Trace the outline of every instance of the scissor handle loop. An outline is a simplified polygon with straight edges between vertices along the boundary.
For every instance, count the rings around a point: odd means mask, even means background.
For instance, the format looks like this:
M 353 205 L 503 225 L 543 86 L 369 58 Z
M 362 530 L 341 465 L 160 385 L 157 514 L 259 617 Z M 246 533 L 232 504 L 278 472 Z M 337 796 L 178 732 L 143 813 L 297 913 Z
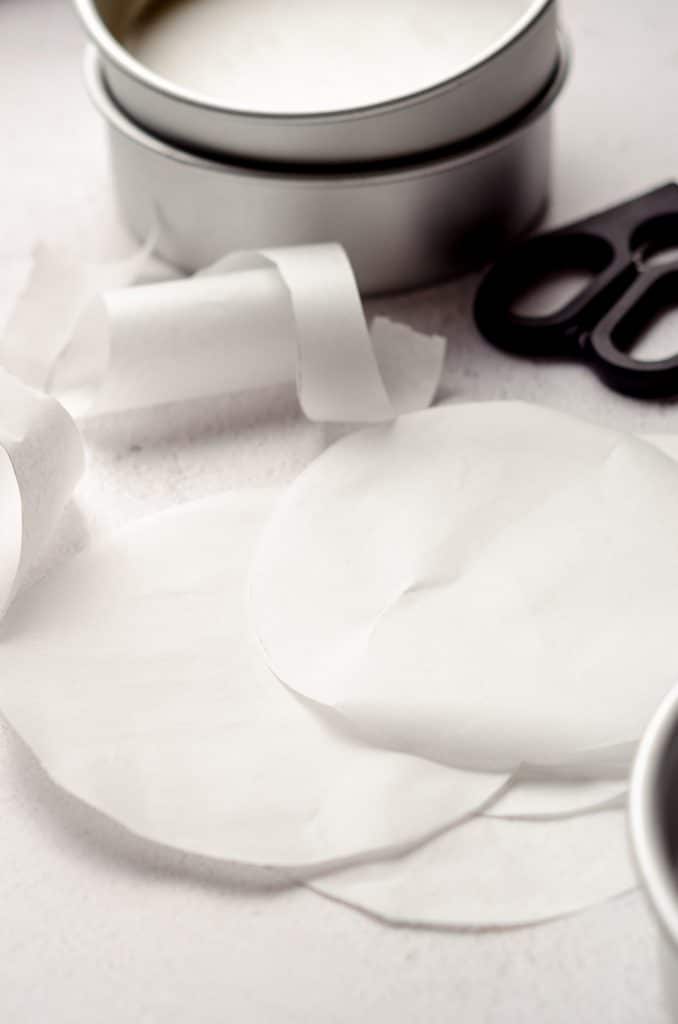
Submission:
M 488 340 L 506 350 L 529 356 L 576 357 L 588 322 L 603 314 L 626 285 L 630 275 L 627 261 L 609 237 L 575 228 L 568 228 L 535 237 L 513 248 L 498 260 L 483 280 L 477 294 L 474 311 L 477 325 Z M 557 312 L 543 316 L 526 316 L 514 311 L 516 300 L 551 274 L 582 271 L 592 276 L 587 286 Z
M 661 313 L 678 306 L 678 266 L 644 271 L 618 301 L 592 332 L 587 342 L 588 356 L 601 378 L 614 389 L 631 396 L 643 398 L 673 398 L 678 396 L 678 338 L 676 355 L 655 361 L 639 360 L 628 353 L 640 336 Z

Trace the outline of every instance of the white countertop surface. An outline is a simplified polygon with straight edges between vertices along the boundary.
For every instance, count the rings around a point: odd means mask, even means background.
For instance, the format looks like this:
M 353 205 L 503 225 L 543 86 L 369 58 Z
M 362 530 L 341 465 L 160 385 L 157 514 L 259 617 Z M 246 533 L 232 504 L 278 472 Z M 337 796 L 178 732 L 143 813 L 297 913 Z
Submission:
M 638 893 L 551 925 L 504 933 L 452 934 L 390 928 L 300 888 L 270 895 L 230 868 L 174 854 L 132 838 L 56 789 L 3 726 L 0 730 L 0 1017 L 2 1024 L 81 1024 L 346 1021 L 562 1024 L 664 1024 L 670 1020 L 661 1000 L 653 923 Z M 0 313 L 5 313 L 16 263 L 39 237 L 64 242 L 93 257 L 125 252 L 131 244 L 116 219 L 102 129 L 80 86 L 82 35 L 67 0 L 0 0 L 0 127 L 2 131 L 0 265 Z M 672 179 L 678 172 L 678 4 L 673 0 L 563 0 L 562 17 L 574 44 L 575 68 L 556 117 L 552 222 L 572 219 Z M 90 467 L 50 551 L 36 573 L 120 523 L 156 509 L 242 485 L 287 482 L 323 445 L 323 431 L 299 418 L 292 390 L 280 389 L 262 395 L 200 402 L 159 412 L 96 420 L 86 430 Z M 567 409 L 620 428 L 678 432 L 678 408 L 636 402 L 607 393 L 588 370 L 572 366 L 537 366 L 496 353 L 478 339 L 466 316 L 474 282 L 466 281 L 372 304 L 417 326 L 445 331 L 450 341 L 443 395 L 451 399 L 524 398 Z

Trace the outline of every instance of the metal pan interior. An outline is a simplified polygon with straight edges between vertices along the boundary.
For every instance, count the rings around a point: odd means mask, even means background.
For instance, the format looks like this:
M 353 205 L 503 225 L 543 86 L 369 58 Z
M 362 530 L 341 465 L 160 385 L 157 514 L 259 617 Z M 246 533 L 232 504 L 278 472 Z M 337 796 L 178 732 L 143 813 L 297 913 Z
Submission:
M 516 34 L 534 16 L 534 0 L 482 0 L 471 6 L 467 0 L 430 0 L 425 4 L 412 0 L 343 0 L 339 3 L 304 0 L 282 3 L 278 0 L 158 0 L 146 3 L 136 17 L 117 20 L 116 37 L 135 59 L 158 76 L 225 108 L 291 116 L 341 112 L 390 102 L 431 89 L 477 65 Z
M 502 122 L 532 101 L 553 72 L 557 59 L 556 0 L 400 0 L 195 0 L 74 0 L 103 58 L 110 88 L 120 105 L 146 127 L 170 140 L 224 155 L 292 162 L 358 162 L 402 156 L 465 140 Z

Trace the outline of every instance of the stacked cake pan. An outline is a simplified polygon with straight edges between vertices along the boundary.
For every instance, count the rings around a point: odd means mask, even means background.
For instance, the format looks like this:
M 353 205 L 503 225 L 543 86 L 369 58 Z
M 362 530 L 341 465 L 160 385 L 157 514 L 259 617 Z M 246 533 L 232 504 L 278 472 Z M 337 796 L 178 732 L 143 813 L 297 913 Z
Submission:
M 159 254 L 182 269 L 193 270 L 232 250 L 338 240 L 348 250 L 363 292 L 391 291 L 441 280 L 485 261 L 505 240 L 530 226 L 544 209 L 548 194 L 551 112 L 567 75 L 568 61 L 553 0 L 429 0 L 429 5 L 403 0 L 373 6 L 371 17 L 359 21 L 350 4 L 223 0 L 74 0 L 92 42 L 86 51 L 85 68 L 89 93 L 108 126 L 114 180 L 124 218 L 139 238 L 157 227 Z

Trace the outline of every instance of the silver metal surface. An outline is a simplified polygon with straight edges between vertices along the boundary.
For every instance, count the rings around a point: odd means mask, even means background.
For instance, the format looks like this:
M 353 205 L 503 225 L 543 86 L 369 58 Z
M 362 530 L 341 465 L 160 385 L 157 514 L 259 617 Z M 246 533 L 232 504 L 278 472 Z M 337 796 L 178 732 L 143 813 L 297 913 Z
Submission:
M 667 995 L 674 1013 L 678 1019 L 678 686 L 663 702 L 653 718 L 640 744 L 633 769 L 629 805 L 630 828 L 632 845 L 640 880 L 660 926 L 661 942 L 660 954 Z
M 136 236 L 143 239 L 155 223 L 159 230 L 158 253 L 186 271 L 201 268 L 232 250 L 337 240 L 347 249 L 363 293 L 399 290 L 438 281 L 485 262 L 503 242 L 530 226 L 541 214 L 547 201 L 550 148 L 550 110 L 568 74 L 565 54 L 548 93 L 519 125 L 474 149 L 386 170 L 345 174 L 289 172 L 247 167 L 204 159 L 166 144 L 138 127 L 120 111 L 107 92 L 97 53 L 90 47 L 85 58 L 86 79 L 92 99 L 107 122 L 114 179 L 123 216 Z
M 526 0 L 526 9 L 513 26 L 451 78 L 414 93 L 376 104 L 328 112 L 320 110 L 289 114 L 233 108 L 160 77 L 135 59 L 119 42 L 120 27 L 146 7 L 148 0 L 74 0 L 76 8 L 101 55 L 109 88 L 118 105 L 147 130 L 181 146 L 223 157 L 298 164 L 351 163 L 404 157 L 461 142 L 498 125 L 528 106 L 547 84 L 558 63 L 558 42 L 556 0 Z M 306 93 L 312 100 L 314 92 L 312 80 Z M 403 81 L 407 84 L 408 74 L 403 60 Z

